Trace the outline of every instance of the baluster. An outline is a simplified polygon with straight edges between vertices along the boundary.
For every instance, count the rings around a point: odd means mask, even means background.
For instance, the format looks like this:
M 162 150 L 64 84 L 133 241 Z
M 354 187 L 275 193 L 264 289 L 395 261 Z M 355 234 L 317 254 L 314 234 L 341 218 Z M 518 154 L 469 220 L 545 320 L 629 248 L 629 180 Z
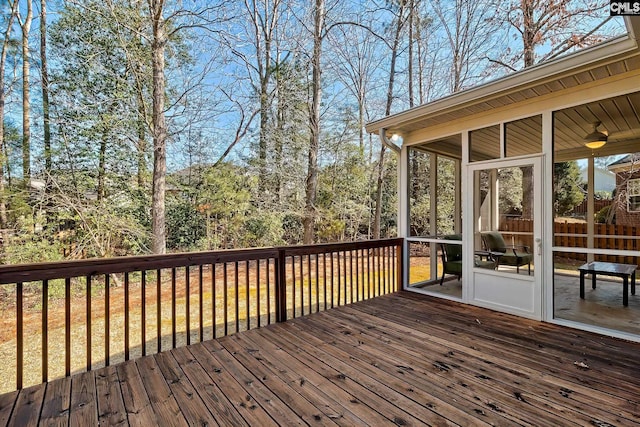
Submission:
M 143 358 L 146 354 L 146 269 L 141 272 L 141 350 Z
M 16 359 L 16 368 L 17 366 L 16 379 L 17 389 L 22 389 L 23 385 L 24 355 L 24 344 L 23 337 L 24 339 L 23 322 L 23 282 L 16 283 Z
M 86 369 L 90 372 L 92 363 L 91 360 L 92 353 L 91 326 L 91 276 L 87 274 L 86 279 Z
M 42 359 L 42 382 L 47 382 L 48 378 L 48 298 L 49 284 L 48 280 L 43 280 L 42 299 Z
M 110 366 L 110 275 L 105 273 L 105 293 L 104 291 L 105 299 L 105 319 L 104 323 L 105 337 L 105 345 L 104 343 L 105 351 L 105 366 Z
M 129 335 L 130 331 L 130 314 L 129 312 L 130 308 L 129 299 L 129 272 L 125 272 L 124 277 L 124 343 L 125 361 L 129 360 L 130 356 L 130 339 Z
M 190 345 L 191 342 L 190 337 L 190 277 L 190 267 L 186 265 L 185 270 L 185 311 L 186 333 L 186 344 Z

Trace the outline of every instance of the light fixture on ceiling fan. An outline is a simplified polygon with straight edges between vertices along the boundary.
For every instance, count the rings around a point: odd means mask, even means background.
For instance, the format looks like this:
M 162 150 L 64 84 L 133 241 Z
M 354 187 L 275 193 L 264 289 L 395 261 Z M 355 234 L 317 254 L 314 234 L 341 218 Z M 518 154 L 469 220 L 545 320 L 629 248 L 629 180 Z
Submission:
M 585 136 L 584 139 L 585 146 L 591 149 L 596 149 L 600 148 L 606 144 L 608 140 L 608 135 L 604 133 L 597 130 L 597 128 L 601 125 L 601 121 L 596 121 L 592 123 L 593 128 L 592 132 Z

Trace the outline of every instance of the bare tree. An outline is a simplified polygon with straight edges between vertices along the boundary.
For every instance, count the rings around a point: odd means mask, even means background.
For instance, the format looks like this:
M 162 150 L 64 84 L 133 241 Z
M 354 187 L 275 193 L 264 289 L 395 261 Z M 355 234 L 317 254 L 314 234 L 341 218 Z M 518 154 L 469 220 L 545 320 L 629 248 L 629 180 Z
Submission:
M 52 169 L 51 144 L 50 114 L 49 93 L 49 80 L 47 54 L 47 17 L 46 0 L 41 0 L 40 4 L 41 8 L 40 19 L 40 49 L 41 71 L 42 104 L 43 112 L 43 129 L 44 147 L 45 169 L 45 178 L 47 183 L 44 190 L 48 192 L 50 188 L 49 182 Z
M 448 45 L 447 55 L 449 59 L 449 89 L 450 93 L 458 92 L 470 84 L 478 81 L 482 74 L 478 68 L 484 60 L 487 52 L 492 50 L 492 39 L 496 27 L 490 24 L 493 11 L 491 2 L 483 0 L 433 0 L 431 4 L 436 17 L 439 21 L 445 34 Z
M 507 3 L 506 8 L 498 19 L 502 18 L 511 28 L 515 29 L 522 42 L 522 48 L 509 56 L 494 62 L 515 71 L 520 63 L 523 68 L 530 67 L 541 61 L 549 59 L 575 47 L 588 45 L 600 41 L 603 37 L 597 35 L 597 30 L 603 25 L 604 21 L 597 23 L 592 19 L 610 3 L 606 1 L 598 1 L 594 2 L 563 0 L 520 0 Z M 522 168 L 523 178 L 523 218 L 531 218 L 533 214 L 533 184 L 532 167 Z M 552 48 L 547 53 L 537 56 L 536 49 L 548 43 Z
M 267 148 L 270 99 L 269 88 L 274 68 L 272 47 L 274 43 L 275 34 L 280 17 L 281 0 L 245 0 L 245 6 L 251 20 L 254 40 L 256 65 L 259 81 L 260 119 L 260 126 L 258 156 L 260 173 L 259 182 L 261 189 L 266 181 Z
M 5 77 L 6 63 L 11 37 L 13 22 L 16 17 L 18 9 L 18 2 L 14 1 L 11 6 L 10 13 L 7 22 L 7 26 L 3 35 L 2 48 L 0 55 L 0 228 L 4 230 L 7 226 L 7 211 L 4 181 L 4 169 L 6 162 L 5 151 L 4 144 L 5 146 L 4 135 L 5 131 L 4 127 L 5 109 Z
M 607 21 L 601 19 L 602 13 L 608 6 L 610 2 L 604 0 L 590 1 L 562 0 L 514 0 L 498 3 L 500 11 L 494 19 L 506 23 L 510 29 L 514 29 L 522 42 L 522 48 L 507 52 L 504 56 L 495 62 L 512 70 L 529 67 L 539 62 L 552 58 L 573 48 L 591 45 L 602 40 L 605 35 L 597 33 Z M 544 45 L 549 45 L 550 49 L 546 53 L 537 54 L 535 49 Z
M 303 242 L 308 245 L 314 242 L 315 209 L 316 210 L 315 204 L 317 193 L 318 169 L 318 155 L 320 132 L 321 75 L 321 63 L 322 45 L 325 27 L 325 0 L 316 0 L 314 11 L 313 52 L 311 60 L 312 72 L 311 95 L 311 102 L 309 108 L 309 119 L 310 137 L 308 153 L 308 163 L 307 176 L 305 189 L 305 206 L 303 220 L 303 227 L 304 233 Z
M 148 0 L 148 4 L 152 27 L 152 71 L 153 81 L 152 86 L 153 90 L 152 99 L 152 130 L 154 155 L 153 159 L 152 198 L 152 252 L 158 254 L 166 253 L 165 208 L 166 168 L 167 128 L 165 114 L 165 49 L 167 41 L 167 30 L 164 15 L 164 0 Z
M 23 20 L 19 13 L 18 18 L 22 32 L 22 100 L 23 104 L 22 115 L 23 122 L 22 149 L 22 162 L 23 178 L 26 186 L 28 186 L 31 173 L 30 160 L 31 162 L 31 139 L 30 122 L 31 118 L 29 84 L 30 86 L 30 70 L 29 47 L 29 36 L 33 15 L 32 0 L 26 0 L 27 11 Z
M 400 51 L 403 32 L 408 21 L 410 12 L 408 3 L 404 0 L 399 0 L 395 2 L 394 11 L 394 23 L 393 36 L 391 46 L 391 54 L 389 70 L 389 78 L 387 88 L 385 115 L 387 116 L 391 114 L 392 107 L 394 96 L 394 89 L 396 70 L 396 65 Z M 386 146 L 382 145 L 380 151 L 377 167 L 377 180 L 375 200 L 375 208 L 373 228 L 373 238 L 378 240 L 381 236 L 382 198 L 385 172 L 385 162 Z

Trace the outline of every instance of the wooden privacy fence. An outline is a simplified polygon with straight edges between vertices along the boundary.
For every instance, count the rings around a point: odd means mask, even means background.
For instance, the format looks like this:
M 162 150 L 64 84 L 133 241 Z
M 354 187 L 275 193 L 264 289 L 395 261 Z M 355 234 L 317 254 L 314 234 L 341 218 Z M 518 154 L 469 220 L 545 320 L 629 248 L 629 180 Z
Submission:
M 584 199 L 582 203 L 574 207 L 570 213 L 571 216 L 575 216 L 584 217 L 587 213 L 588 200 Z M 613 199 L 606 199 L 604 200 L 594 200 L 594 212 L 596 213 L 604 208 L 613 204 Z
M 595 223 L 594 228 L 594 241 L 593 248 L 598 249 L 640 251 L 640 227 Z M 584 248 L 588 248 L 587 224 L 578 222 L 554 222 L 554 246 Z M 519 244 L 523 244 L 533 247 L 533 224 L 532 220 L 506 219 L 500 222 L 500 230 L 507 241 L 512 240 Z M 596 254 L 594 260 L 634 264 L 638 264 L 638 256 L 624 256 Z M 570 259 L 585 260 L 587 256 L 583 253 L 562 252 L 562 256 Z
M 89 370 L 153 353 L 289 319 L 397 291 L 400 287 L 403 244 L 402 238 L 333 244 L 144 256 L 23 265 L 0 266 L 0 300 L 3 315 L 0 321 L 0 353 L 5 356 L 10 346 L 14 357 L 5 357 L 0 368 L 0 378 L 15 378 L 15 383 L 0 388 L 3 392 L 81 371 Z

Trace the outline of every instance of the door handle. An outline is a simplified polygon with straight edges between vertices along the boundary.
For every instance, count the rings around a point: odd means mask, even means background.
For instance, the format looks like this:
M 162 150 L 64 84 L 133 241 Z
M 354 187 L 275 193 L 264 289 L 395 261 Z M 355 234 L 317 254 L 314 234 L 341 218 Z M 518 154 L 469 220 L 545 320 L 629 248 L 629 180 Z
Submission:
M 535 238 L 535 241 L 537 249 L 537 255 L 542 255 L 542 239 L 538 237 L 539 238 Z

